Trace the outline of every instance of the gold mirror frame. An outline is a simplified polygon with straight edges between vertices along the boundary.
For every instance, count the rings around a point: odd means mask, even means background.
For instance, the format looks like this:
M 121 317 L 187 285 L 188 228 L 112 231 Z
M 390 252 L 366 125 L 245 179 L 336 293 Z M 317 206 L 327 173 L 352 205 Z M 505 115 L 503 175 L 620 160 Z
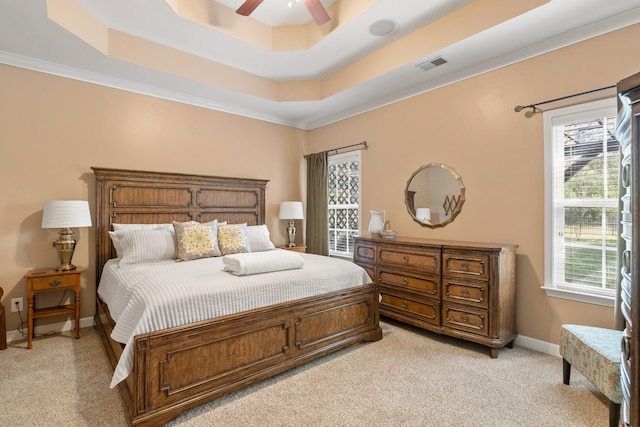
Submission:
M 407 209 L 413 220 L 425 227 L 435 228 L 444 226 L 452 222 L 460 213 L 465 200 L 465 188 L 461 176 L 451 167 L 443 163 L 431 163 L 421 167 L 413 173 L 407 182 L 405 190 L 405 202 Z M 417 215 L 417 210 L 421 211 L 421 220 Z M 435 184 L 436 190 L 432 190 Z

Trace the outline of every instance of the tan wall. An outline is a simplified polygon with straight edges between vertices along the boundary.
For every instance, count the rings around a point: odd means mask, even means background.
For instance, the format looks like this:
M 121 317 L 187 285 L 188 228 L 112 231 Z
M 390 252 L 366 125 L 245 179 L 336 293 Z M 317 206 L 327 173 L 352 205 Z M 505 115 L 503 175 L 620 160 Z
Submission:
M 88 199 L 93 210 L 93 166 L 270 179 L 267 191 L 267 223 L 277 244 L 286 242 L 286 225 L 277 220 L 278 202 L 302 197 L 304 177 L 302 152 L 314 152 L 367 140 L 371 149 L 363 152 L 363 198 L 362 229 L 366 232 L 371 210 L 385 209 L 393 227 L 405 235 L 434 238 L 518 243 L 517 328 L 522 335 L 557 344 L 560 324 L 569 322 L 612 326 L 612 312 L 610 308 L 547 297 L 541 289 L 544 274 L 543 221 L 543 141 L 541 116 L 526 118 L 512 107 L 610 85 L 640 69 L 640 57 L 630 54 L 631 41 L 640 38 L 640 25 L 631 27 L 308 132 L 26 70 L 0 65 L 0 123 L 2 147 L 0 174 L 0 285 L 4 287 L 9 331 L 17 328 L 19 317 L 8 308 L 10 298 L 26 296 L 26 282 L 22 277 L 27 270 L 56 264 L 56 254 L 50 243 L 58 237 L 55 231 L 40 229 L 42 204 L 48 199 Z M 462 213 L 452 224 L 440 229 L 421 228 L 406 212 L 403 196 L 406 181 L 417 168 L 431 162 L 444 162 L 457 170 L 466 185 L 466 201 Z M 76 235 L 78 242 L 74 263 L 90 267 L 84 277 L 81 317 L 94 314 L 94 242 L 91 229 L 83 229 Z
M 302 158 L 302 141 L 304 131 L 164 100 L 7 66 L 0 65 L 0 122 L 2 149 L 0 164 L 0 282 L 5 292 L 2 302 L 7 310 L 7 330 L 15 330 L 20 322 L 17 313 L 10 313 L 10 298 L 21 297 L 26 298 L 26 281 L 22 276 L 30 269 L 57 265 L 57 254 L 51 243 L 57 239 L 57 230 L 40 229 L 44 200 L 67 199 L 88 199 L 95 219 L 93 166 L 115 168 L 216 175 L 270 180 L 266 192 L 266 214 L 273 241 L 277 244 L 286 243 L 286 223 L 277 219 L 279 202 L 283 200 L 301 200 L 299 176 L 291 170 Z M 73 262 L 89 269 L 83 276 L 81 300 L 81 317 L 92 317 L 95 305 L 94 240 L 92 230 L 87 228 L 74 235 L 78 242 Z M 65 317 L 39 320 L 39 324 L 62 321 Z
M 541 287 L 544 277 L 544 199 L 543 126 L 542 115 L 525 119 L 524 112 L 514 113 L 514 106 L 538 102 L 615 84 L 621 79 L 640 70 L 640 57 L 631 53 L 632 41 L 640 38 L 640 24 L 632 27 L 510 66 L 312 131 L 307 140 L 307 151 L 314 152 L 366 140 L 370 148 L 362 152 L 363 228 L 365 233 L 371 210 L 385 210 L 393 228 L 401 235 L 434 238 L 481 241 L 517 244 L 517 329 L 521 335 L 557 344 L 561 324 L 573 322 L 611 327 L 613 323 L 612 308 L 547 297 Z M 439 229 L 423 228 L 411 219 L 405 207 L 403 194 L 407 181 L 416 169 L 431 162 L 442 162 L 451 166 L 461 175 L 466 187 L 466 202 L 459 217 L 451 224 Z M 582 97 L 563 103 L 552 104 L 553 108 L 586 100 Z M 614 90 L 596 94 L 615 96 Z

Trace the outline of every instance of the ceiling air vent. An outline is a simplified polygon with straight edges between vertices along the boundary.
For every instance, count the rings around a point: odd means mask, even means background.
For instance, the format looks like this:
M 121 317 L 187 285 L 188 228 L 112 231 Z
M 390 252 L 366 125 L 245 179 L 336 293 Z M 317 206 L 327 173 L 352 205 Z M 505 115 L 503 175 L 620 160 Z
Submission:
M 447 63 L 447 61 L 441 57 L 438 57 L 421 63 L 416 65 L 416 67 L 421 69 L 425 71 Z

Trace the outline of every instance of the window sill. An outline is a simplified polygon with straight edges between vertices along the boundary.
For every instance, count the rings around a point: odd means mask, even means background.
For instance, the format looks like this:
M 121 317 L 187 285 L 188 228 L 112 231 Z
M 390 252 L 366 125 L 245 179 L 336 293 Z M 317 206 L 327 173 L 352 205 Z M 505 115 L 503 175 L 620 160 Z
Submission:
M 335 258 L 341 259 L 349 261 L 353 261 L 353 255 L 341 254 L 329 254 L 330 257 Z
M 542 288 L 548 296 L 565 299 L 592 304 L 610 307 L 614 307 L 615 303 L 614 297 L 590 294 L 551 287 L 542 286 Z

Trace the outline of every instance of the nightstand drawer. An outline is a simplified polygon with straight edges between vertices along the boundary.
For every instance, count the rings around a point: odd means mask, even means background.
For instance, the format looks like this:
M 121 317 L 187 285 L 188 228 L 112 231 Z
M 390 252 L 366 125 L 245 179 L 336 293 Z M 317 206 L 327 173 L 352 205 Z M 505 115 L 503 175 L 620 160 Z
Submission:
M 62 288 L 68 288 L 75 287 L 77 283 L 77 275 L 59 275 L 59 276 L 35 278 L 30 279 L 31 281 L 31 287 L 32 291 L 56 290 Z

